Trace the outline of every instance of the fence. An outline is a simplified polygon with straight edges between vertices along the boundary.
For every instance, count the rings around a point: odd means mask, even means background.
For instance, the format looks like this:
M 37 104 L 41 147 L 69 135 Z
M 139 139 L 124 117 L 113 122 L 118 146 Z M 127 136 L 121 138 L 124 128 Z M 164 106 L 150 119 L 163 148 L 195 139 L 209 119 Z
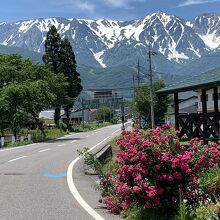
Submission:
M 12 146 L 16 144 L 18 142 L 31 141 L 32 137 L 31 138 L 31 134 L 26 134 L 28 135 L 22 135 L 18 136 L 15 138 L 16 137 L 12 135 L 2 136 L 0 138 L 0 147 L 3 148 L 1 147 L 6 147 L 12 145 Z

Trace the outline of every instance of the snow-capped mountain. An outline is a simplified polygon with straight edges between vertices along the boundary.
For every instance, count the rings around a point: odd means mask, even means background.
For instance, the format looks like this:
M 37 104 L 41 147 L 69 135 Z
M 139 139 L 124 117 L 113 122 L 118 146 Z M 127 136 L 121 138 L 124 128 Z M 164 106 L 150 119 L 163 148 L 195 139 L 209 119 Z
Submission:
M 0 44 L 8 46 L 13 46 L 20 47 L 42 53 L 44 50 L 44 43 L 47 32 L 51 25 L 55 25 L 62 37 L 68 37 L 73 47 L 78 63 L 84 64 L 89 66 L 98 67 L 106 67 L 122 65 L 134 65 L 137 61 L 138 57 L 143 66 L 146 63 L 148 47 L 150 45 L 153 51 L 157 52 L 154 65 L 158 71 L 164 71 L 164 65 L 167 72 L 175 66 L 179 66 L 203 55 L 220 49 L 220 14 L 204 14 L 197 17 L 192 21 L 186 21 L 176 16 L 167 14 L 162 12 L 156 12 L 141 19 L 129 21 L 116 21 L 104 19 L 100 20 L 69 19 L 61 18 L 38 19 L 34 20 L 14 22 L 14 23 L 0 22 Z
M 211 13 L 209 14 L 204 14 L 196 17 L 192 23 L 192 27 L 199 36 L 204 42 L 208 48 L 212 50 L 215 49 L 220 48 L 220 14 L 215 13 Z

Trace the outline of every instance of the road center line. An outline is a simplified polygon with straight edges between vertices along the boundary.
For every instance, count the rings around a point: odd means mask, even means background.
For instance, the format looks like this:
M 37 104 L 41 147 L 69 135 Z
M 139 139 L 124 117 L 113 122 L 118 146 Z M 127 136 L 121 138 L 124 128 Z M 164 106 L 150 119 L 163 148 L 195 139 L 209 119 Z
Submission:
M 77 140 L 73 140 L 73 141 L 70 142 L 72 143 L 77 142 L 75 141 Z
M 121 130 L 119 129 L 118 129 L 111 134 L 113 135 Z
M 51 150 L 52 149 L 48 148 L 43 150 L 38 151 L 39 153 Z
M 19 157 L 8 161 L 9 162 L 11 162 L 24 158 L 28 157 L 26 156 L 21 156 L 23 157 Z
M 96 220 L 106 220 L 100 215 L 91 207 L 89 205 L 82 197 L 78 191 L 73 181 L 72 172 L 73 174 L 73 168 L 76 163 L 81 157 L 80 155 L 79 157 L 78 157 L 70 163 L 70 164 L 67 171 L 67 182 L 70 190 L 73 196 L 77 201 L 87 212 L 89 214 Z M 109 138 L 111 138 L 109 136 L 88 150 L 91 151 L 101 144 Z
M 57 146 L 59 146 L 59 147 L 67 145 L 65 144 L 61 144 Z

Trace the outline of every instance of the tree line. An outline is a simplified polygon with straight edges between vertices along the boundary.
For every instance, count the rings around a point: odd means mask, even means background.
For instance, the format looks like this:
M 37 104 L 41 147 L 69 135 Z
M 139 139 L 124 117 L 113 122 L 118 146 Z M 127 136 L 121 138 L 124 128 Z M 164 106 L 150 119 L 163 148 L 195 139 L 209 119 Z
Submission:
M 27 126 L 29 120 L 34 120 L 37 125 L 41 130 L 45 136 L 42 125 L 38 117 L 40 112 L 50 107 L 55 108 L 55 123 L 59 128 L 60 108 L 64 108 L 67 118 L 69 118 L 69 114 L 74 104 L 75 100 L 82 90 L 80 75 L 76 70 L 77 66 L 74 53 L 71 44 L 67 38 L 62 39 L 54 25 L 49 29 L 45 43 L 45 52 L 42 58 L 44 63 L 45 64 L 36 64 L 28 59 L 24 59 L 19 55 L 0 55 L 0 127 L 1 135 L 4 135 L 4 129 L 10 129 L 15 137 L 21 128 Z M 69 127 L 69 120 L 67 120 L 67 127 Z

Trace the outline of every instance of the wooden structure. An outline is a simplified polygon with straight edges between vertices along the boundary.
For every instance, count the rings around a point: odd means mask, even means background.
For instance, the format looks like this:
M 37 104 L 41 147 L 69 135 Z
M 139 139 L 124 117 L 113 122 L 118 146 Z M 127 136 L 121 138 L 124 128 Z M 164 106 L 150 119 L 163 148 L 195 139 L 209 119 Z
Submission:
M 189 140 L 192 138 L 197 137 L 203 139 L 206 143 L 210 140 L 213 141 L 217 141 L 220 137 L 220 120 L 219 101 L 220 93 L 218 93 L 218 88 L 220 85 L 220 68 L 192 77 L 186 79 L 174 85 L 171 85 L 156 92 L 157 95 L 162 95 L 173 94 L 174 96 L 175 123 L 175 128 L 180 131 L 180 136 L 181 140 Z M 202 110 L 200 113 L 182 114 L 179 113 L 179 109 L 178 94 L 181 92 L 185 92 L 188 91 L 201 91 L 201 96 Z M 206 92 L 211 89 L 213 92 L 213 112 L 207 111 L 207 96 Z

